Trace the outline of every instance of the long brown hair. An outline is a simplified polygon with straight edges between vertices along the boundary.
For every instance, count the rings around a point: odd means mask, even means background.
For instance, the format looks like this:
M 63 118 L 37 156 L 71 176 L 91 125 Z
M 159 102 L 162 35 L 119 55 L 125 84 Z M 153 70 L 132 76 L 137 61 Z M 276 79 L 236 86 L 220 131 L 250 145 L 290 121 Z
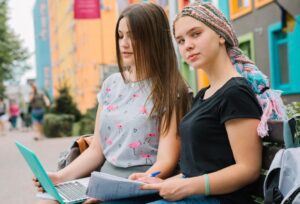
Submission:
M 176 121 L 177 127 L 179 127 L 179 123 L 184 114 L 189 110 L 191 98 L 188 91 L 188 87 L 181 75 L 178 69 L 178 64 L 172 40 L 168 19 L 163 9 L 159 6 L 152 3 L 141 3 L 131 5 L 124 10 L 119 17 L 117 23 L 115 33 L 116 46 L 119 69 L 125 81 L 124 71 L 127 69 L 123 64 L 119 46 L 119 35 L 118 31 L 119 23 L 122 18 L 126 18 L 129 29 L 131 33 L 131 40 L 134 54 L 136 69 L 137 80 L 147 79 L 150 80 L 151 88 L 151 92 L 149 96 L 152 100 L 154 105 L 150 115 L 157 114 L 159 118 L 159 125 L 163 126 L 159 128 L 164 132 L 169 131 L 172 115 L 176 110 Z M 161 123 L 164 118 L 164 124 Z

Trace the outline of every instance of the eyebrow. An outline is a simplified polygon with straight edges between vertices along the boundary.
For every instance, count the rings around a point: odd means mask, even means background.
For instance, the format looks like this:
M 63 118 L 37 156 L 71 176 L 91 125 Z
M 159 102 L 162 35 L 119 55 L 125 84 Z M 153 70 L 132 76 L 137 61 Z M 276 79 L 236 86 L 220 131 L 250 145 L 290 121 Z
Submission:
M 125 34 L 130 34 L 132 32 L 128 31 L 124 33 L 127 33 Z M 118 32 L 123 34 L 123 32 L 120 30 L 118 30 Z
M 190 29 L 186 32 L 188 34 L 196 30 L 200 29 L 200 27 L 198 26 L 196 27 L 194 27 Z M 180 34 L 179 36 L 175 36 L 175 38 L 176 40 L 182 37 Z

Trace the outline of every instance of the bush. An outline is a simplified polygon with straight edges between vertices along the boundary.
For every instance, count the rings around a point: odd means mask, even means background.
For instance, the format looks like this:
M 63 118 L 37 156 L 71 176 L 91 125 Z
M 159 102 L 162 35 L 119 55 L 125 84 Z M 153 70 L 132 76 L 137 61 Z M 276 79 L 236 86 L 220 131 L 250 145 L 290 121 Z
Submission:
M 295 142 L 299 147 L 300 143 L 300 102 L 292 102 L 292 103 L 287 105 L 286 108 L 287 114 L 289 119 L 290 118 L 295 118 L 296 122 L 296 131 L 294 137 L 295 135 Z
M 79 122 L 78 124 L 79 128 L 78 132 L 80 136 L 81 135 L 88 134 L 93 134 L 95 126 L 96 114 L 97 110 L 97 106 L 96 106 L 92 108 L 87 110 L 87 111 Z
M 66 114 L 45 114 L 44 119 L 44 132 L 45 136 L 50 138 L 55 137 L 71 136 L 72 134 L 72 126 L 75 119 L 76 118 L 72 115 Z
M 79 135 L 89 134 L 93 134 L 94 132 L 95 123 L 95 119 L 92 119 L 85 117 L 81 119 L 79 123 L 80 128 L 79 129 Z
M 51 113 L 60 114 L 69 114 L 74 116 L 75 118 L 75 122 L 78 122 L 81 118 L 81 114 L 77 107 L 76 103 L 74 102 L 72 97 L 69 92 L 69 88 L 66 86 L 64 86 L 59 89 L 59 96 L 55 99 L 54 103 L 54 107 L 50 110 Z

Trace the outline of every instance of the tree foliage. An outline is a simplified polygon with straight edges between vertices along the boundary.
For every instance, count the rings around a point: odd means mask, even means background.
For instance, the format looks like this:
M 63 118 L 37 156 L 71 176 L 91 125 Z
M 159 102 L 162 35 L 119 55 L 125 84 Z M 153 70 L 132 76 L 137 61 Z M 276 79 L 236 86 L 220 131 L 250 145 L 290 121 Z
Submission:
M 29 57 L 29 53 L 27 49 L 22 46 L 22 42 L 16 34 L 8 27 L 7 22 L 8 21 L 7 0 L 0 0 L 0 95 L 3 95 L 5 89 L 3 82 L 10 79 L 15 79 L 23 74 L 29 67 L 26 61 Z
M 72 97 L 69 92 L 69 88 L 66 86 L 64 86 L 59 89 L 59 96 L 55 99 L 54 106 L 51 111 L 52 113 L 61 114 L 69 114 L 74 116 L 75 118 L 75 122 L 79 121 L 81 118 L 81 114 L 77 107 L 75 102 L 74 102 Z

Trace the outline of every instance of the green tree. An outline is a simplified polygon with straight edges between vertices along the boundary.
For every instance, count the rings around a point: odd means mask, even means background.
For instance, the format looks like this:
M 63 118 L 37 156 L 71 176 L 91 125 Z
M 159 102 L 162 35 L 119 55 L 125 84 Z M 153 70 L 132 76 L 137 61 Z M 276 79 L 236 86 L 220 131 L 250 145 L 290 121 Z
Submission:
M 78 122 L 81 118 L 81 114 L 77 107 L 75 102 L 74 102 L 72 97 L 69 92 L 69 88 L 66 86 L 64 86 L 59 89 L 59 96 L 55 99 L 54 106 L 51 111 L 52 113 L 61 114 L 69 114 L 74 116 L 75 118 L 75 122 Z
M 22 43 L 18 36 L 8 27 L 7 23 L 8 19 L 7 10 L 7 0 L 0 0 L 0 96 L 3 96 L 5 89 L 4 85 L 4 81 L 12 79 L 16 79 L 21 76 L 24 72 L 30 68 L 26 62 L 29 56 L 29 52 L 26 48 L 22 47 Z

